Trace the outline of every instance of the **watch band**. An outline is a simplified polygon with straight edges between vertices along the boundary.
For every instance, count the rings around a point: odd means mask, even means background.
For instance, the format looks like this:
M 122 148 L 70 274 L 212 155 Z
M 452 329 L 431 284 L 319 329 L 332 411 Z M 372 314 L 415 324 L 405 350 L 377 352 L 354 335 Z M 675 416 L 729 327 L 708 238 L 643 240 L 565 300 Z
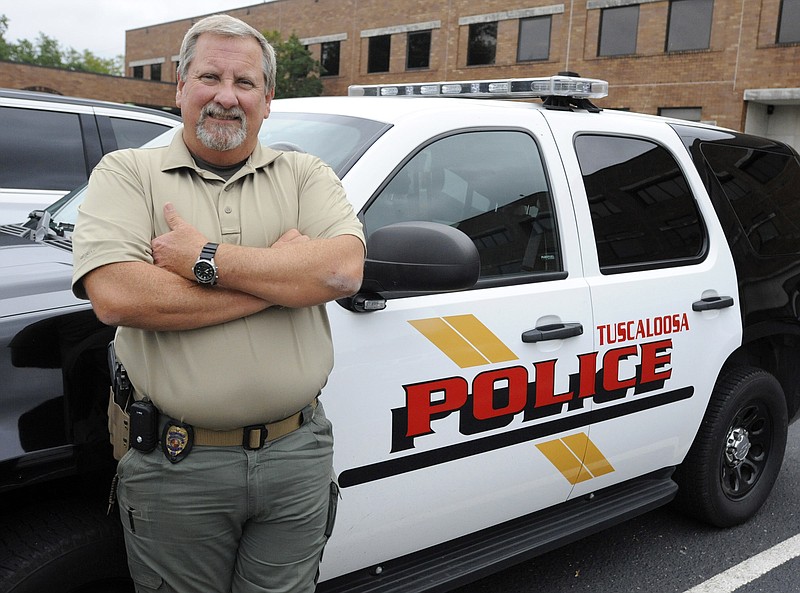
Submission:
M 204 245 L 201 251 L 200 255 L 200 259 L 211 260 L 214 256 L 219 244 L 215 243 L 209 242 Z

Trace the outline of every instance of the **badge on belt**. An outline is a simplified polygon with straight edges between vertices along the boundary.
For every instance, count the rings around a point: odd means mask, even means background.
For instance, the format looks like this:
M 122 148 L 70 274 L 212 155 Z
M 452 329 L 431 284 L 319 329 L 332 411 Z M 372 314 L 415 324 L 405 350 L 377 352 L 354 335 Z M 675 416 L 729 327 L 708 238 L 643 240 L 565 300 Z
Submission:
M 171 463 L 177 463 L 182 460 L 188 455 L 192 448 L 194 437 L 192 426 L 170 419 L 163 429 L 161 440 L 165 456 Z

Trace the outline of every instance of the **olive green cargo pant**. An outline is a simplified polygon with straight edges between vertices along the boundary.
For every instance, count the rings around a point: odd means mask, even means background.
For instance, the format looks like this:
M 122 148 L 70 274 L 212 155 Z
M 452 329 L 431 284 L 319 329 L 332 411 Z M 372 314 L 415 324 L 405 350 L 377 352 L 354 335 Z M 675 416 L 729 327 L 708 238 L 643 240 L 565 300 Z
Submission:
M 160 448 L 146 454 L 133 450 L 128 451 L 119 464 L 118 500 L 125 536 L 129 565 L 138 593 L 242 593 L 313 592 L 323 548 L 333 527 L 338 489 L 332 479 L 332 429 L 320 404 L 315 410 L 310 406 L 303 411 L 305 421 L 299 429 L 256 450 L 233 447 L 195 446 L 186 458 L 175 464 L 167 460 Z

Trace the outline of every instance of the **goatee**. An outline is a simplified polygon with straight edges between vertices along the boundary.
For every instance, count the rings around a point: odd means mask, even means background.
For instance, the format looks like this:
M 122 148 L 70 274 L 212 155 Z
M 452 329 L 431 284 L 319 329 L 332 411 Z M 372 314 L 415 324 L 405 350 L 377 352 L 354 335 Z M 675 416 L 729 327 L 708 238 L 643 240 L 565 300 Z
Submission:
M 243 144 L 247 136 L 247 117 L 243 110 L 238 107 L 226 109 L 215 103 L 209 103 L 202 110 L 196 126 L 196 135 L 200 142 L 207 148 L 217 151 L 226 151 L 236 149 Z M 239 120 L 240 124 L 238 127 L 215 122 L 210 118 L 228 120 Z

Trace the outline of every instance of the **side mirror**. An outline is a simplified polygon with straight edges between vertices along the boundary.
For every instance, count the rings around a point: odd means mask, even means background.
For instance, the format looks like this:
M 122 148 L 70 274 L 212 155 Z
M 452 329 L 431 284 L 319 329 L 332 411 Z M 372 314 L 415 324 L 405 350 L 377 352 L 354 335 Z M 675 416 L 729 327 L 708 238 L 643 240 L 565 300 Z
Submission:
M 368 237 L 363 283 L 359 293 L 348 299 L 339 300 L 340 304 L 351 310 L 358 311 L 378 310 L 384 308 L 386 302 L 380 293 L 409 293 L 455 291 L 472 287 L 479 278 L 480 270 L 479 254 L 472 240 L 458 229 L 438 223 L 416 221 L 392 224 L 378 229 Z

